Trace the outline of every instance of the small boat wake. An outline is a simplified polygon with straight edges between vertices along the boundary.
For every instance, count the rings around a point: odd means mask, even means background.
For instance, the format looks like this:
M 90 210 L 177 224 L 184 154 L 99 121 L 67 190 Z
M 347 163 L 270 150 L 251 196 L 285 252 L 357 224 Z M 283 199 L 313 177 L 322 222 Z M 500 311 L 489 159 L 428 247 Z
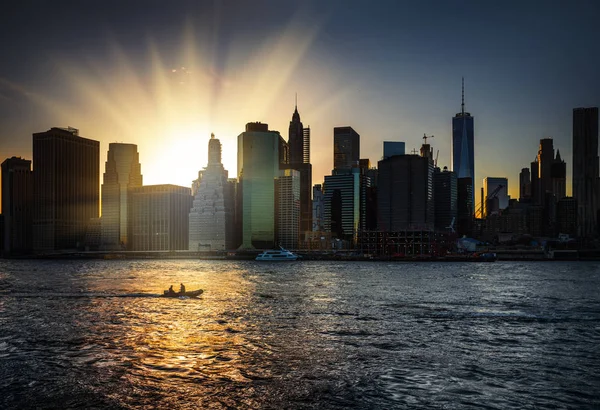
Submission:
M 188 291 L 185 295 L 168 296 L 164 294 L 148 293 L 137 292 L 133 293 L 112 293 L 90 292 L 45 292 L 0 292 L 0 298 L 6 297 L 20 299 L 34 299 L 38 298 L 51 299 L 87 299 L 138 298 L 162 298 L 167 297 L 185 299 L 190 299 L 197 298 L 204 292 L 202 291 L 193 295 L 187 295 Z

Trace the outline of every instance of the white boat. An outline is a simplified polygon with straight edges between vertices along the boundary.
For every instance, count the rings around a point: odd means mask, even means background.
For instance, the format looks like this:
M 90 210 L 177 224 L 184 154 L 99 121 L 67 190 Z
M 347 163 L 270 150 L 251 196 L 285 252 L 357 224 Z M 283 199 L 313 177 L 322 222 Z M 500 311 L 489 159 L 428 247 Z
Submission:
M 257 261 L 293 261 L 298 260 L 299 256 L 290 251 L 289 251 L 281 247 L 279 250 L 267 250 L 258 255 L 255 259 Z

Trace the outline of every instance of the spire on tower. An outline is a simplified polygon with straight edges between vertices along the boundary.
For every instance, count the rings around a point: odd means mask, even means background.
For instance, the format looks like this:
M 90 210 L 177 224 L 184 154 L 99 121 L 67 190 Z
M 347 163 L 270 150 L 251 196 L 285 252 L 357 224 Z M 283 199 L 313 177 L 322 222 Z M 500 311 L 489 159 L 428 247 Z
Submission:
M 297 112 L 297 91 L 295 94 L 295 109 Z
M 461 108 L 461 112 L 463 115 L 463 117 L 465 112 L 464 109 L 464 77 L 462 77 L 462 97 Z

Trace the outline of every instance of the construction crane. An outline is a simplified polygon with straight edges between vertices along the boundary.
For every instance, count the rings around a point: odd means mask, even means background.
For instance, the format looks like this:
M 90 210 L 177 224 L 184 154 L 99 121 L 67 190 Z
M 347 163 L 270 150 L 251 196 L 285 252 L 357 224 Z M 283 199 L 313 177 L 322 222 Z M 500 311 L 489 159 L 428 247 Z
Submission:
M 475 214 L 476 215 L 480 214 L 483 219 L 483 212 L 484 204 L 488 202 L 490 200 L 496 197 L 502 188 L 504 188 L 504 185 L 498 185 L 484 200 L 479 206 L 476 211 Z
M 435 135 L 427 136 L 425 133 L 423 137 L 424 141 L 424 144 L 427 144 L 427 139 L 429 138 L 433 138 L 434 136 Z

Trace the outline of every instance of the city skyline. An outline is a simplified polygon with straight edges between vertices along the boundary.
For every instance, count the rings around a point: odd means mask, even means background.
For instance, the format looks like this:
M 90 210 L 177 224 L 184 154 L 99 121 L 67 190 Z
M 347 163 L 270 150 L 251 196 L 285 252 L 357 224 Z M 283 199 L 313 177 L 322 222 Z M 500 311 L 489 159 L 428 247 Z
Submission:
M 529 4 L 515 6 L 510 14 L 468 1 L 453 8 L 443 4 L 429 17 L 435 24 L 427 31 L 407 20 L 426 17 L 424 6 L 412 6 L 403 11 L 404 26 L 397 29 L 391 18 L 402 8 L 385 2 L 373 7 L 357 1 L 346 7 L 336 2 L 323 7 L 309 1 L 297 6 L 265 2 L 252 7 L 233 2 L 218 7 L 201 2 L 195 7 L 176 1 L 168 12 L 151 11 L 135 21 L 114 17 L 116 8 L 91 6 L 93 14 L 67 2 L 41 6 L 34 12 L 26 6 L 11 6 L 6 15 L 13 17 L 1 30 L 14 41 L 0 44 L 1 53 L 15 55 L 15 61 L 0 68 L 0 118 L 5 125 L 0 133 L 0 155 L 31 158 L 30 134 L 56 125 L 79 127 L 83 134 L 101 142 L 101 163 L 105 162 L 108 143 L 119 141 L 138 145 L 147 184 L 171 183 L 188 186 L 207 159 L 205 139 L 212 131 L 222 139 L 224 167 L 236 175 L 236 137 L 248 121 L 263 121 L 285 136 L 297 91 L 299 109 L 305 125 L 311 128 L 313 184 L 322 182 L 331 169 L 333 127 L 351 125 L 362 137 L 361 156 L 375 162 L 381 158 L 383 141 L 405 141 L 407 153 L 420 146 L 422 133 L 437 136 L 432 142 L 434 150 L 440 150 L 439 165 L 450 165 L 451 119 L 460 109 L 461 76 L 467 81 L 466 105 L 475 121 L 475 194 L 486 176 L 503 176 L 512 181 L 510 197 L 518 198 L 518 173 L 531 159 L 527 149 L 514 151 L 515 144 L 534 147 L 541 138 L 552 136 L 566 163 L 569 194 L 572 168 L 571 109 L 578 106 L 599 106 L 600 81 L 594 73 L 598 58 L 577 44 L 596 30 L 591 18 L 598 6 L 583 2 L 577 9 L 554 4 L 541 11 Z M 57 29 L 47 37 L 35 21 L 53 15 L 79 18 L 81 28 Z M 458 28 L 443 22 L 449 17 L 462 16 L 476 25 Z M 456 47 L 450 55 L 443 49 L 459 38 L 468 39 L 467 51 Z M 365 23 L 352 32 L 343 31 L 337 19 Z M 530 31 L 528 18 L 546 26 L 544 35 Z M 164 162 L 175 170 L 170 176 L 162 172 Z M 263 23 L 260 29 L 249 29 L 257 18 Z M 480 25 L 494 14 L 488 29 Z M 22 27 L 16 23 L 26 17 L 29 23 Z M 162 28 L 149 32 L 158 22 Z

